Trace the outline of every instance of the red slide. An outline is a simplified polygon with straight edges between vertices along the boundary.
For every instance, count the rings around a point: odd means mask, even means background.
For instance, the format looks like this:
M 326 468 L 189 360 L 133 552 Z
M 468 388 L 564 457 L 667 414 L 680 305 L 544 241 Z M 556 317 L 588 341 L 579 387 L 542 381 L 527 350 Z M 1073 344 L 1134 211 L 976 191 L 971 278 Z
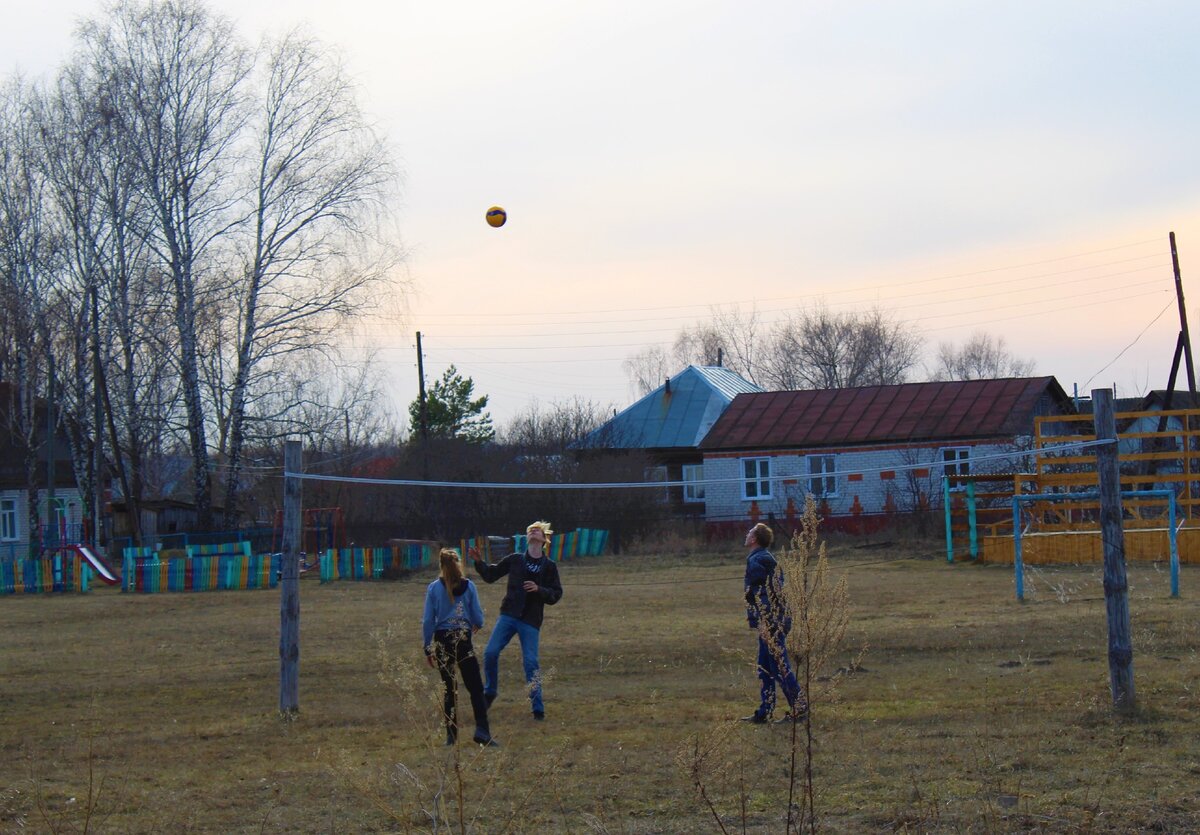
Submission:
M 96 554 L 88 547 L 84 545 L 72 545 L 71 548 L 80 554 L 91 566 L 97 573 L 102 581 L 110 586 L 120 583 L 120 578 L 112 568 L 103 558 Z

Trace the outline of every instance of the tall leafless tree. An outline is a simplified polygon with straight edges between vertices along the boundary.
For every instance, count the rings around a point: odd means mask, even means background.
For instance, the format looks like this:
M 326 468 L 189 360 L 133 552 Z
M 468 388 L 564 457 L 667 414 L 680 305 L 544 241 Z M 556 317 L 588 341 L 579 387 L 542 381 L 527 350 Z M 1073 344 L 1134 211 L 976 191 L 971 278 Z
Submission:
M 48 306 L 50 278 L 57 252 L 49 215 L 48 184 L 39 162 L 45 151 L 37 129 L 35 97 L 32 88 L 19 77 L 0 88 L 0 294 L 5 304 L 0 360 L 0 376 L 13 386 L 11 403 L 5 404 L 10 435 L 19 442 L 28 494 L 28 514 L 31 536 L 40 526 L 37 441 L 45 428 L 38 425 L 37 397 L 52 375 L 49 366 L 52 334 L 49 325 Z
M 902 383 L 919 361 L 921 338 L 911 327 L 895 320 L 878 308 L 862 312 L 833 312 L 823 303 L 811 309 L 793 312 L 777 323 L 769 341 L 764 377 L 770 387 L 785 390 L 853 387 Z
M 377 220 L 395 179 L 385 145 L 366 122 L 357 105 L 355 87 L 333 55 L 312 40 L 294 32 L 267 47 L 265 92 L 258 98 L 254 164 L 249 198 L 250 220 L 245 243 L 239 247 L 244 270 L 233 285 L 237 327 L 232 383 L 228 392 L 228 432 L 225 506 L 227 526 L 235 521 L 242 448 L 246 438 L 247 400 L 257 374 L 285 355 L 309 352 L 330 344 L 337 329 L 370 303 L 371 294 L 393 263 L 380 252 Z
M 933 380 L 965 380 L 1028 376 L 1034 372 L 1035 360 L 1018 358 L 1011 352 L 1003 336 L 995 337 L 988 333 L 980 331 L 973 333 L 960 347 L 948 342 L 939 343 L 935 367 L 930 375 Z
M 150 208 L 151 223 L 140 233 L 169 280 L 178 353 L 176 357 L 192 463 L 194 498 L 200 527 L 212 526 L 207 412 L 201 390 L 197 336 L 197 313 L 212 293 L 219 292 L 221 275 L 215 266 L 225 236 L 240 220 L 241 196 L 235 186 L 239 131 L 246 117 L 245 82 L 251 67 L 251 55 L 234 33 L 231 24 L 192 0 L 168 0 L 144 5 L 126 1 L 113 8 L 109 15 L 82 28 L 84 47 L 102 56 L 117 81 L 112 104 L 122 116 L 137 179 Z
M 579 397 L 544 404 L 534 401 L 512 419 L 500 434 L 501 442 L 527 452 L 552 455 L 561 455 L 567 453 L 573 445 L 598 428 L 608 420 L 614 407 Z
M 759 382 L 765 346 L 761 345 L 762 323 L 757 310 L 745 314 L 736 306 L 712 308 L 710 320 L 684 327 L 676 336 L 669 351 L 661 346 L 653 345 L 631 355 L 623 363 L 623 368 L 636 393 L 646 394 L 662 385 L 666 378 L 691 365 L 722 365 L 753 382 Z

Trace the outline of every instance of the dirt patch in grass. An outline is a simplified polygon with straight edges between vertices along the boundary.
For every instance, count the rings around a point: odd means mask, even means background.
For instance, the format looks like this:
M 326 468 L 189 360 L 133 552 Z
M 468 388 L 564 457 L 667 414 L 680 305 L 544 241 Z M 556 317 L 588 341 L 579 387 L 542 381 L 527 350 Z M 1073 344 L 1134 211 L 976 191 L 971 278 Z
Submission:
M 746 628 L 741 599 L 741 554 L 599 557 L 562 565 L 565 599 L 547 612 L 542 638 L 547 721 L 532 722 L 515 643 L 501 659 L 502 688 L 491 718 L 501 749 L 444 748 L 436 711 L 439 682 L 423 664 L 418 629 L 426 575 L 383 583 L 301 583 L 300 716 L 287 723 L 278 718 L 279 592 L 261 591 L 135 596 L 101 588 L 85 595 L 0 599 L 0 831 L 132 832 L 426 832 L 437 809 L 472 832 L 710 832 L 718 828 L 689 781 L 687 765 L 699 742 L 712 739 L 722 768 L 708 789 L 730 831 L 782 831 L 789 750 L 788 728 L 737 723 L 755 706 L 754 635 Z M 1106 623 L 1101 577 L 1095 568 L 1045 568 L 1026 578 L 1026 603 L 1015 602 L 1011 568 L 955 564 L 892 547 L 831 549 L 833 569 L 848 576 L 852 613 L 836 701 L 813 700 L 817 819 L 828 831 L 1194 831 L 1200 824 L 1200 739 L 1195 718 L 1200 707 L 1200 618 L 1193 567 L 1184 566 L 1181 599 L 1170 599 L 1167 576 L 1153 566 L 1130 566 L 1138 713 L 1119 719 L 1109 710 Z M 503 587 L 479 585 L 490 628 Z

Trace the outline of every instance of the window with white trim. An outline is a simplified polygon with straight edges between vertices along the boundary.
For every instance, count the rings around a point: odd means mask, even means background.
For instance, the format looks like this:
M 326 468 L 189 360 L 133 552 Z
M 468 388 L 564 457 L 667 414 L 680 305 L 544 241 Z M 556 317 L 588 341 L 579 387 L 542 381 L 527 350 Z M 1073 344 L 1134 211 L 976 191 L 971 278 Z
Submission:
M 836 456 L 828 455 L 807 456 L 807 461 L 809 477 L 809 491 L 815 498 L 832 497 L 837 495 L 836 463 Z
M 705 502 L 705 484 L 696 482 L 703 482 L 703 464 L 683 464 L 682 469 L 683 493 L 683 502 Z
M 971 451 L 969 447 L 942 448 L 944 475 L 968 475 L 970 471 L 969 459 Z M 965 490 L 965 484 L 951 481 L 950 490 Z
M 16 499 L 0 499 L 0 541 L 15 541 L 19 539 Z
M 749 458 L 741 460 L 742 466 L 743 485 L 742 498 L 746 500 L 758 500 L 771 498 L 770 466 L 770 458 Z

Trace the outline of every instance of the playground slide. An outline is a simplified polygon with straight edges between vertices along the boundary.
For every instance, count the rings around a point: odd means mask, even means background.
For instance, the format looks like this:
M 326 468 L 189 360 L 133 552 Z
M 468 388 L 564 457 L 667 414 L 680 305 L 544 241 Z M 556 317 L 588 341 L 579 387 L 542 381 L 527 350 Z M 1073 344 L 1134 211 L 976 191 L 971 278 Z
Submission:
M 102 581 L 109 585 L 114 585 L 120 583 L 120 578 L 106 561 L 85 545 L 74 545 L 70 546 L 81 555 L 92 567 L 97 573 Z

